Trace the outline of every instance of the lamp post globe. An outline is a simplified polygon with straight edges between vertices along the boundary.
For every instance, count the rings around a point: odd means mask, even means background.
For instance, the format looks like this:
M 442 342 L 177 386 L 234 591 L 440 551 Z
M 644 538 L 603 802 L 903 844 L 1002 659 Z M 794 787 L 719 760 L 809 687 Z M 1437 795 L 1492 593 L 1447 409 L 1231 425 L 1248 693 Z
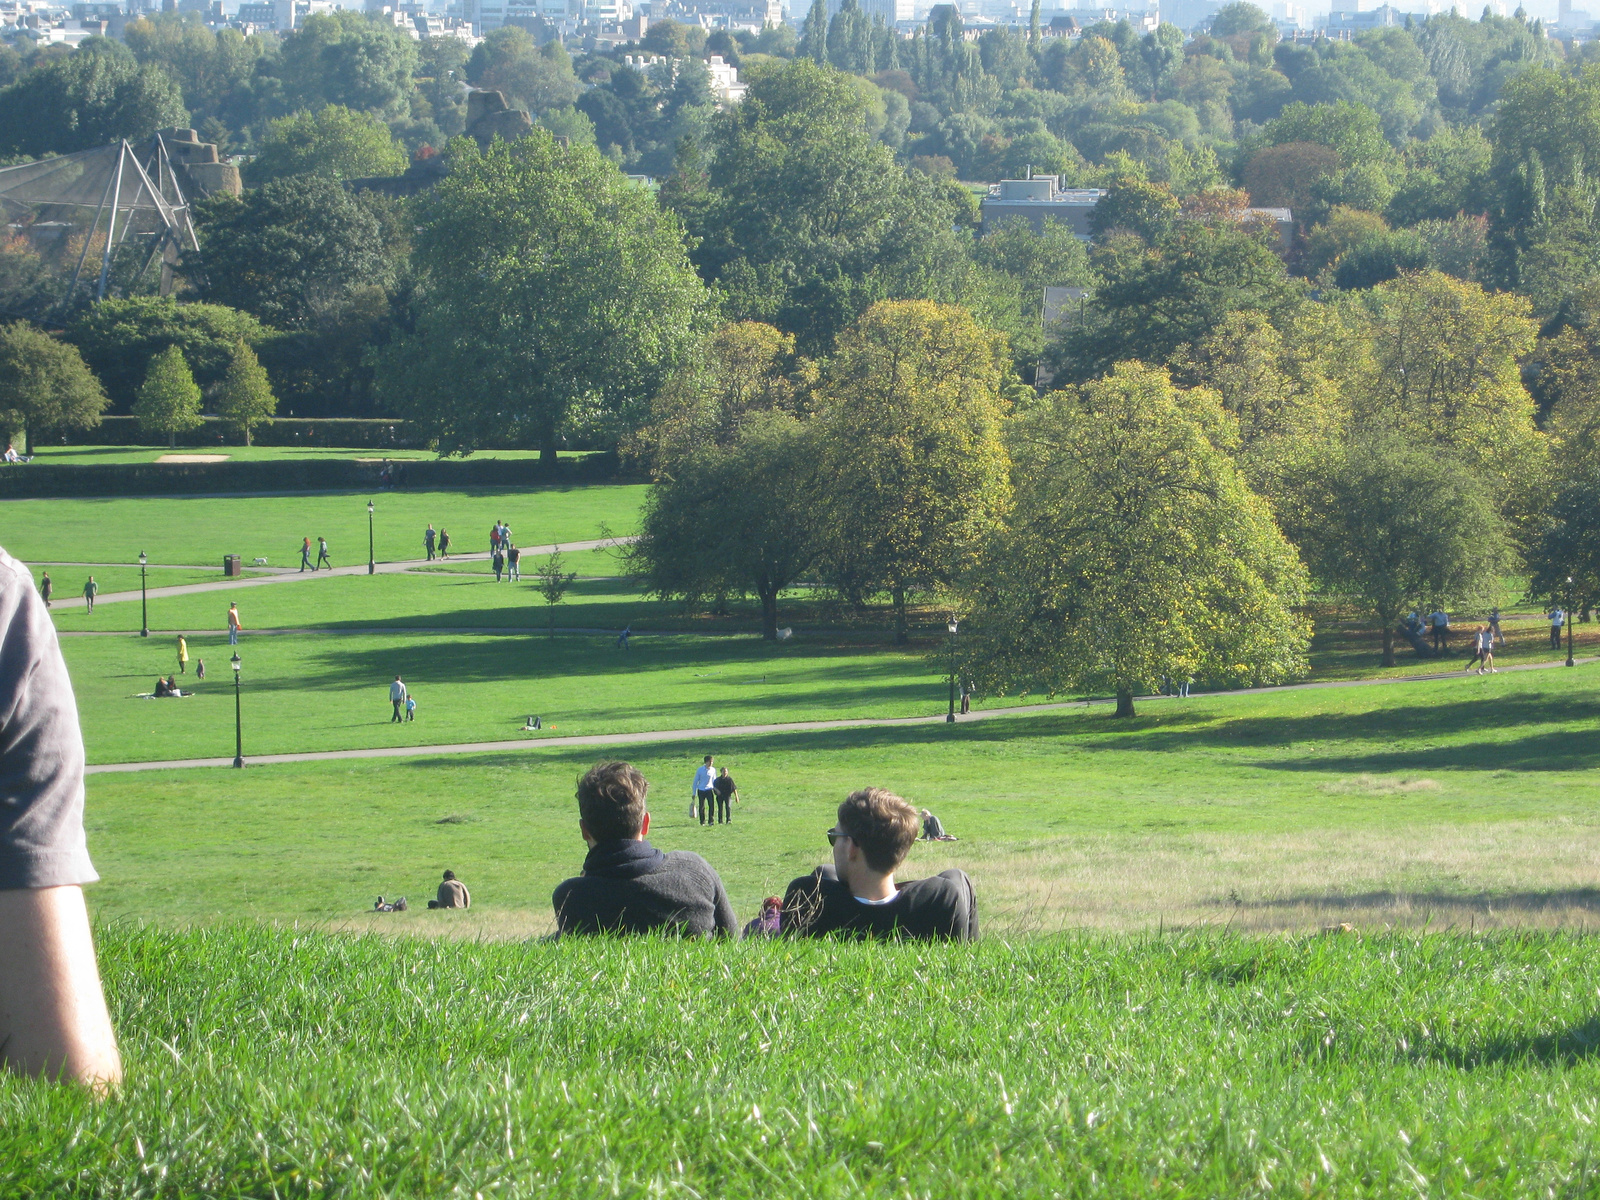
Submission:
M 146 570 L 148 559 L 147 553 L 141 550 L 138 559 L 141 569 L 141 606 L 142 618 L 141 637 L 149 637 L 149 627 L 147 601 Z
M 232 765 L 237 769 L 241 769 L 245 766 L 242 751 L 242 712 L 240 698 L 240 685 L 241 661 L 239 654 L 236 650 L 230 659 L 235 685 L 236 709 L 236 755 Z
M 369 560 L 368 567 L 369 575 L 375 574 L 375 558 L 373 528 L 373 519 L 375 508 L 373 501 L 369 500 L 367 507 L 369 518 Z
M 956 639 L 958 631 L 958 621 L 952 616 L 947 625 L 950 641 L 949 705 L 946 721 L 953 724 L 956 720 L 955 706 L 956 702 Z

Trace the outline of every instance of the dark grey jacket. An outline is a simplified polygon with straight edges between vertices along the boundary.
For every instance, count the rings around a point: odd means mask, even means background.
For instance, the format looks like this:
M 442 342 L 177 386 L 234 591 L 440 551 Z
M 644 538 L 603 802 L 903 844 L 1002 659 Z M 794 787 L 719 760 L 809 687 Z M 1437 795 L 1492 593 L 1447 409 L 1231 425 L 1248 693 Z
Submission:
M 639 933 L 662 929 L 693 935 L 736 936 L 739 925 L 723 885 L 713 868 L 697 854 L 679 851 L 663 853 L 644 840 L 598 843 L 586 856 L 583 874 L 560 883 L 552 896 L 559 931 L 564 934 L 612 932 Z

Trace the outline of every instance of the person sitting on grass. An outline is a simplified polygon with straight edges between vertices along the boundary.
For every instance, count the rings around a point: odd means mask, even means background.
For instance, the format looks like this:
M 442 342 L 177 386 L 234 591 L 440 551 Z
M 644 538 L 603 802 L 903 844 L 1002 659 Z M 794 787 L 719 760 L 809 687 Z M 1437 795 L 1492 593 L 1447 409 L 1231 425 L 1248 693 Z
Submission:
M 950 869 L 927 879 L 896 883 L 895 874 L 919 834 L 919 811 L 897 795 L 882 788 L 869 788 L 851 793 L 838 807 L 837 822 L 827 833 L 835 861 L 791 882 L 784 897 L 781 919 L 785 935 L 818 936 L 836 933 L 859 938 L 975 939 L 978 932 L 977 902 L 971 880 L 961 869 Z
M 429 909 L 470 909 L 471 899 L 467 887 L 458 880 L 453 871 L 446 869 L 443 874 L 443 878 L 437 892 L 437 898 L 428 902 Z
M 747 939 L 776 936 L 781 930 L 781 919 L 782 899 L 775 896 L 769 896 L 763 902 L 760 914 L 746 925 L 742 936 Z
M 643 933 L 658 929 L 692 935 L 734 936 L 740 927 L 718 873 L 699 855 L 684 851 L 662 852 L 645 840 L 651 824 L 646 802 L 649 784 L 636 767 L 624 762 L 601 762 L 578 781 L 579 831 L 588 849 L 581 876 L 568 879 L 556 888 L 552 899 L 560 934 Z
M 921 840 L 936 841 L 953 841 L 958 840 L 955 836 L 947 833 L 938 817 L 924 807 L 920 812 L 922 823 Z

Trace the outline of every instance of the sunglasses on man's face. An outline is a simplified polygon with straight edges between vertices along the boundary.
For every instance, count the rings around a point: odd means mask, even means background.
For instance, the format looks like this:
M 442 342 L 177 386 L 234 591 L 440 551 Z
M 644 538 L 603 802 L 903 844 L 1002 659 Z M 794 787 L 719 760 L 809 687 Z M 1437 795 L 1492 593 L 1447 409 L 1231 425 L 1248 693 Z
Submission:
M 841 838 L 847 838 L 850 836 L 847 832 L 836 829 L 830 829 L 826 834 L 830 847 L 836 845 Z

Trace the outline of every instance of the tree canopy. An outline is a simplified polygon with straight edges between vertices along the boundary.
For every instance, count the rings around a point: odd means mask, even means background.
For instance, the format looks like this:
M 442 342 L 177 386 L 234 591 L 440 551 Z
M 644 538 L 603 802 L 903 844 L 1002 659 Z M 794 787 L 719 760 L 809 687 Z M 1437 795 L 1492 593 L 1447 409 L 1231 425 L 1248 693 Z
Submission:
M 109 401 L 98 380 L 83 361 L 78 349 L 23 321 L 0 325 L 0 427 L 9 437 L 25 432 L 30 455 L 36 434 L 59 429 L 84 429 L 96 426 Z

